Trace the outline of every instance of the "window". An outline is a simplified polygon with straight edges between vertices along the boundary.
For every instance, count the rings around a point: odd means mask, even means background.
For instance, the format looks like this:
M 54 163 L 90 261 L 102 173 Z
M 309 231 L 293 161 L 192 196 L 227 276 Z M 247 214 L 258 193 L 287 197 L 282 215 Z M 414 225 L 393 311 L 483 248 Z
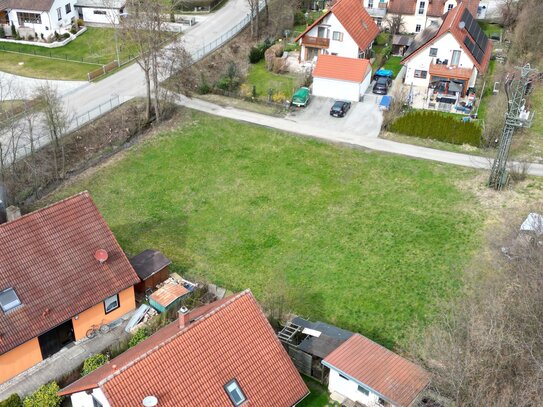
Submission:
M 60 7 L 56 9 L 57 13 L 57 17 L 59 21 L 62 19 L 62 11 Z
M 421 1 L 419 4 L 419 8 L 418 13 L 419 15 L 423 15 L 425 10 L 425 1 Z
M 107 314 L 112 311 L 120 307 L 120 304 L 118 294 L 116 294 L 104 300 L 104 306 L 105 314 Z
M 0 306 L 3 312 L 5 313 L 22 304 L 18 297 L 13 288 L 8 288 L 0 292 Z
M 246 397 L 245 396 L 241 390 L 238 383 L 235 379 L 234 379 L 227 383 L 224 387 L 228 395 L 234 406 L 239 406 L 246 401 Z
M 418 24 L 416 26 L 415 32 L 417 32 L 417 33 L 421 31 L 421 26 L 422 25 Z
M 427 71 L 421 70 L 415 70 L 414 76 L 415 78 L 426 79 L 427 75 Z
M 106 11 L 100 10 L 94 10 L 93 13 L 95 15 L 106 15 Z
M 372 9 L 374 5 L 373 2 L 373 0 L 368 0 L 368 8 Z
M 103 405 L 93 396 L 92 395 L 93 407 L 103 407 Z
M 71 13 L 71 4 L 69 3 L 65 5 L 65 9 L 66 13 L 67 14 Z
M 343 34 L 342 32 L 334 31 L 333 30 L 333 34 L 332 39 L 338 41 L 343 41 Z
M 41 15 L 36 13 L 27 13 L 19 12 L 17 13 L 19 24 L 20 26 L 24 26 L 25 23 L 36 24 L 41 24 Z
M 461 55 L 461 51 L 457 50 L 454 50 L 452 56 L 451 65 L 456 66 L 459 64 Z
M 432 57 L 436 57 L 438 52 L 438 49 L 436 48 L 430 48 L 429 56 Z
M 344 379 L 345 380 L 349 380 L 347 377 L 341 374 L 339 374 L 340 378 Z
M 449 4 L 447 7 L 447 11 L 449 11 L 453 9 L 454 8 L 454 4 Z
M 367 396 L 369 395 L 369 391 L 365 388 L 362 386 L 358 385 L 358 391 Z

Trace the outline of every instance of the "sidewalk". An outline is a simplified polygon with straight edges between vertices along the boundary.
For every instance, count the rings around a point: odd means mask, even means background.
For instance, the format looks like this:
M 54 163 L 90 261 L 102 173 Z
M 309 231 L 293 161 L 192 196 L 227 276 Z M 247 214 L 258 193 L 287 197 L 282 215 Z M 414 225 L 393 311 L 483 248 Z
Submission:
M 132 311 L 119 319 L 120 324 L 114 328 L 115 321 L 109 325 L 113 325 L 111 330 L 105 334 L 99 334 L 92 340 L 84 340 L 70 344 L 55 354 L 8 381 L 0 385 L 0 400 L 4 400 L 14 393 L 18 393 L 22 397 L 31 393 L 41 386 L 53 380 L 57 380 L 74 370 L 83 363 L 85 359 L 94 354 L 99 353 L 115 343 L 128 334 L 124 332 L 124 328 L 132 314 Z

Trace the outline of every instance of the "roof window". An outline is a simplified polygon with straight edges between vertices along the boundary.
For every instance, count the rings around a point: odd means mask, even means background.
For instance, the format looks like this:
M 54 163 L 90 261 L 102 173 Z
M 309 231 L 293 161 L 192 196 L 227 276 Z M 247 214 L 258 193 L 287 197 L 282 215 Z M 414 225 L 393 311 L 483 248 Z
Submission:
M 239 406 L 243 404 L 246 400 L 246 398 L 241 389 L 239 386 L 238 382 L 234 379 L 233 379 L 224 386 L 225 389 L 228 395 L 234 406 Z
M 0 292 L 0 306 L 3 312 L 5 313 L 22 304 L 18 297 L 13 288 L 8 288 Z

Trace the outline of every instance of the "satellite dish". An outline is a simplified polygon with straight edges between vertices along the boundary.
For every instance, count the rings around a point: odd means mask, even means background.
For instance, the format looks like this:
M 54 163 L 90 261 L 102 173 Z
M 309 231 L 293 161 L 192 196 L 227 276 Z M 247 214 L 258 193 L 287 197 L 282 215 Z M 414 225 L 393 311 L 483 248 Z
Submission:
M 157 397 L 153 396 L 148 396 L 144 398 L 142 403 L 144 407 L 154 407 L 158 405 L 158 401 Z
M 95 259 L 101 264 L 103 264 L 108 258 L 108 253 L 107 251 L 103 249 L 100 249 L 95 252 Z
M 466 24 L 464 21 L 460 21 L 459 25 L 457 26 L 462 30 L 465 28 Z

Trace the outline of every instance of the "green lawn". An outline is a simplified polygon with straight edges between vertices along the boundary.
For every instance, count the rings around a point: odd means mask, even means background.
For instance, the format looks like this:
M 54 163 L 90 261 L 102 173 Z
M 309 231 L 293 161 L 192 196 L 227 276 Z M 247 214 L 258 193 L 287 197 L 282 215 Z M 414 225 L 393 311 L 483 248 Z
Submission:
M 398 75 L 402 67 L 400 63 L 402 59 L 402 57 L 398 56 L 391 56 L 385 63 L 382 68 L 385 69 L 393 71 L 395 77 Z
M 44 79 L 79 80 L 87 80 L 87 73 L 99 68 L 95 65 L 61 61 L 51 59 L 11 53 L 0 52 L 0 71 L 2 71 L 18 75 Z
M 492 23 L 484 21 L 479 21 L 479 24 L 485 33 L 488 37 L 492 36 L 492 34 L 495 34 L 500 35 L 503 29 L 500 25 L 496 23 Z
M 83 190 L 89 190 L 124 250 L 131 256 L 147 248 L 159 249 L 173 261 L 172 270 L 195 279 L 202 278 L 234 291 L 251 288 L 259 299 L 284 293 L 287 309 L 314 320 L 321 320 L 362 333 L 388 347 L 401 344 L 409 327 L 423 327 L 437 311 L 439 302 L 458 295 L 463 267 L 480 244 L 479 233 L 483 220 L 475 197 L 456 188 L 456 181 L 474 177 L 475 171 L 397 156 L 365 152 L 191 111 L 186 111 L 180 128 L 163 134 L 127 152 L 123 158 L 70 185 L 53 198 L 59 199 Z
M 297 406 L 302 407 L 323 407 L 328 405 L 329 399 L 328 392 L 326 388 L 317 381 L 310 378 L 304 375 L 303 378 L 311 393 Z
M 259 63 L 250 65 L 249 72 L 246 79 L 247 83 L 252 86 L 256 86 L 256 90 L 257 96 L 262 97 L 262 96 L 267 97 L 269 88 L 274 89 L 275 92 L 283 92 L 288 100 L 298 87 L 300 82 L 300 79 L 294 76 L 285 74 L 276 74 L 266 70 L 265 61 L 260 61 Z
M 485 87 L 482 93 L 483 96 L 480 102 L 477 112 L 478 117 L 480 120 L 484 120 L 486 116 L 487 109 L 489 101 L 493 97 L 494 77 L 494 73 L 496 64 L 496 60 L 490 60 L 489 63 L 488 71 L 486 75 Z M 479 90 L 476 91 L 479 92 Z

